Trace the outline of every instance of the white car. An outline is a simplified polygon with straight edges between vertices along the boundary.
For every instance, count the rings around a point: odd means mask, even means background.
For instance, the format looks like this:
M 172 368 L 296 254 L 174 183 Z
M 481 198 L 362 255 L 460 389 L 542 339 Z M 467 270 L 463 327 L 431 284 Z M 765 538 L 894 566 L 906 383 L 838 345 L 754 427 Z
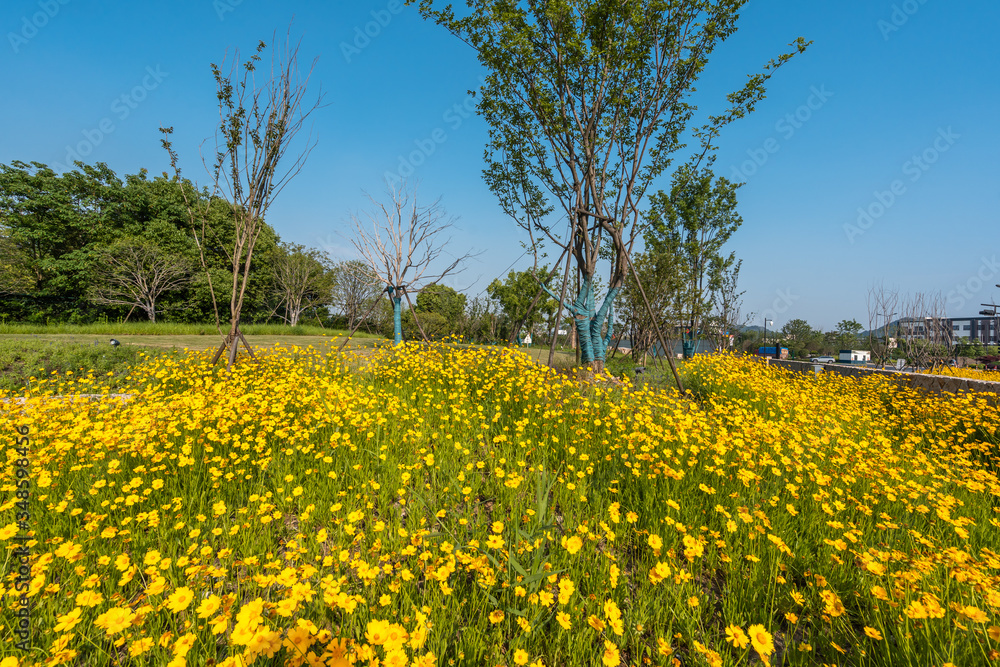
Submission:
M 829 356 L 821 356 L 819 357 L 814 357 L 809 360 L 813 363 L 836 363 L 836 358 Z

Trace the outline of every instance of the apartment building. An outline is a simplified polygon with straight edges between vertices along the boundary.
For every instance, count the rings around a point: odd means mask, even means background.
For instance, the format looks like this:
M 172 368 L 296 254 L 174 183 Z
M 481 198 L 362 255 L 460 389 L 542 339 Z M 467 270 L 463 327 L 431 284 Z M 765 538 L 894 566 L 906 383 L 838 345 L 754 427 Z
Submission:
M 998 317 L 990 316 L 979 316 L 964 318 L 952 318 L 950 322 L 952 327 L 952 335 L 956 341 L 965 338 L 972 341 L 977 339 L 985 345 L 998 345 Z

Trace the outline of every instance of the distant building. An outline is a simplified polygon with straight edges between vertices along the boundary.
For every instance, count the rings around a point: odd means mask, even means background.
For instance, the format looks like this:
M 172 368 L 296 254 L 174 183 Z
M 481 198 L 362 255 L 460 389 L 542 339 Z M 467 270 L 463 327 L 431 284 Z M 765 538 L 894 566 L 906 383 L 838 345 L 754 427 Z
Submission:
M 853 364 L 865 364 L 870 363 L 871 357 L 870 351 L 864 350 L 840 350 L 838 361 L 840 363 Z
M 901 318 L 884 328 L 894 338 L 925 340 L 950 345 L 966 338 L 969 342 L 977 340 L 986 345 L 997 345 L 1000 341 L 998 317 L 990 316 L 977 316 L 960 318 Z
M 952 337 L 957 341 L 966 337 L 970 342 L 978 340 L 985 345 L 998 345 L 997 317 L 987 316 L 982 317 L 954 318 L 950 320 Z

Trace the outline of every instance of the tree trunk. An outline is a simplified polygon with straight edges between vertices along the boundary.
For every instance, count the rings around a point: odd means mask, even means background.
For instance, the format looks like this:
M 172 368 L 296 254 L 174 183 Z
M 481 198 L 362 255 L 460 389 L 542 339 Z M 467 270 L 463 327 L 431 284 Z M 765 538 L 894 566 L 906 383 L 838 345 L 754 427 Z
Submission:
M 401 314 L 402 316 L 401 302 L 402 298 L 395 295 L 395 289 L 390 294 L 390 298 L 393 304 L 394 339 L 394 345 L 398 345 L 402 343 L 402 333 Z

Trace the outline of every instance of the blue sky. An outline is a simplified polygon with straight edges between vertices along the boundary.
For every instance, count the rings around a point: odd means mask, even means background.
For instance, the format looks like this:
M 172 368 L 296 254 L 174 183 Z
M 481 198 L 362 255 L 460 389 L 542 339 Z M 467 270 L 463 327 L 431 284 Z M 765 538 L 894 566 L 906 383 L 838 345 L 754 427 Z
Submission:
M 795 317 L 827 330 L 849 317 L 867 324 L 867 286 L 882 280 L 904 292 L 942 292 L 951 316 L 975 315 L 981 302 L 998 296 L 1000 193 L 996 164 L 1000 149 L 1000 52 L 993 41 L 1000 5 L 993 0 L 819 1 L 761 0 L 745 7 L 739 32 L 717 50 L 698 88 L 702 112 L 720 112 L 727 94 L 800 35 L 815 43 L 776 74 L 755 113 L 729 127 L 721 137 L 715 172 L 747 183 L 738 193 L 744 223 L 729 245 L 743 261 L 744 310 L 773 317 L 776 327 Z M 169 168 L 157 128 L 171 125 L 186 177 L 206 181 L 198 150 L 212 135 L 217 116 L 210 66 L 236 47 L 246 53 L 292 24 L 306 62 L 318 57 L 311 83 L 325 94 L 326 107 L 316 112 L 311 130 L 318 143 L 303 171 L 277 199 L 267 219 L 285 240 L 330 249 L 337 257 L 350 257 L 349 215 L 369 206 L 364 193 L 383 194 L 385 176 L 416 150 L 424 156 L 414 173 L 423 199 L 440 198 L 447 211 L 458 218 L 452 239 L 454 252 L 485 251 L 448 283 L 474 296 L 495 276 L 527 264 L 516 228 L 502 213 L 480 178 L 486 126 L 471 110 L 467 90 L 477 87 L 482 72 L 469 48 L 392 0 L 275 3 L 262 0 L 178 0 L 168 3 L 113 3 L 90 0 L 6 0 L 0 7 L 0 75 L 5 93 L 0 163 L 21 160 L 65 165 L 74 149 L 85 162 L 105 162 L 121 176 L 145 168 L 155 175 Z

